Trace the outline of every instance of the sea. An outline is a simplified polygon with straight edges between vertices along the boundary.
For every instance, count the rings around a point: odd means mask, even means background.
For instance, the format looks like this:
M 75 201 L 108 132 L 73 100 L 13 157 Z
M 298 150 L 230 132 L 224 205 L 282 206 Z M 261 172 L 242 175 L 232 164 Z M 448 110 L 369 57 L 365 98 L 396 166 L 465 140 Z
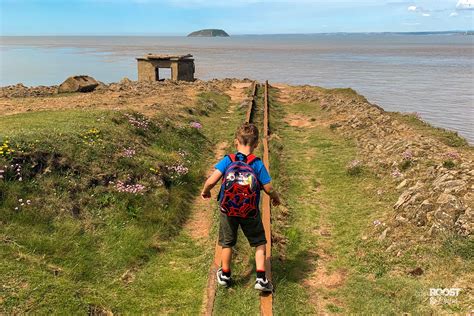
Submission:
M 47 85 L 58 85 L 70 75 L 86 74 L 104 82 L 115 82 L 125 77 L 137 80 L 136 58 L 148 53 L 167 54 L 191 54 L 195 57 L 196 77 L 205 80 L 215 78 L 248 78 L 264 81 L 301 85 L 306 84 L 332 88 L 338 87 L 354 89 L 372 102 L 389 111 L 416 113 L 424 120 L 436 126 L 456 131 L 474 144 L 474 36 L 458 33 L 427 34 L 379 33 L 357 34 L 345 33 L 292 35 L 244 35 L 221 38 L 205 38 L 173 36 L 75 36 L 53 37 L 0 37 L 0 86 L 22 83 L 28 86 Z

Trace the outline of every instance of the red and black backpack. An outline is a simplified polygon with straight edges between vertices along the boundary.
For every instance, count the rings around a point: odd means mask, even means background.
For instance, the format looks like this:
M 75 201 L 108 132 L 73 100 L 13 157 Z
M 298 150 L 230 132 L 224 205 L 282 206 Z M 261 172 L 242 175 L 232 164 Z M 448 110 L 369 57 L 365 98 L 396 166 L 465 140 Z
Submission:
M 255 171 L 250 165 L 253 162 L 259 159 L 259 158 L 252 154 L 245 156 L 243 160 L 238 160 L 235 154 L 226 155 L 230 158 L 231 163 L 227 168 L 224 173 L 222 181 L 221 190 L 219 195 L 220 207 L 221 212 L 230 216 L 245 218 L 251 217 L 255 218 L 258 213 L 258 204 L 261 187 Z

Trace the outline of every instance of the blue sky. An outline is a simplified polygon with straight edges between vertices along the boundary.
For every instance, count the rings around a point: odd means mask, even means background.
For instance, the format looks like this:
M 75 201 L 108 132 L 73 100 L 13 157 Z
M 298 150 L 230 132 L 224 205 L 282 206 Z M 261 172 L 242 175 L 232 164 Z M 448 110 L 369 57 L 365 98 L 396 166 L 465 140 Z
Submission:
M 184 35 L 192 31 L 203 28 L 221 28 L 232 34 L 312 33 L 329 32 L 360 32 L 474 30 L 474 0 L 353 0 L 235 0 L 231 1 L 217 0 L 0 0 L 0 34 L 6 35 Z

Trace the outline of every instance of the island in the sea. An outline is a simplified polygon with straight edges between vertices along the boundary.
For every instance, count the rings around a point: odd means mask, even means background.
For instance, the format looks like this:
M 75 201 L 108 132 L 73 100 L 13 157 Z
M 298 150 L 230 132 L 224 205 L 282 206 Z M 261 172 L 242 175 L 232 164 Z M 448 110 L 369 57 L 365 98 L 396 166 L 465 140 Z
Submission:
M 189 37 L 229 37 L 229 34 L 223 30 L 221 29 L 201 29 L 203 30 L 195 31 L 187 35 Z

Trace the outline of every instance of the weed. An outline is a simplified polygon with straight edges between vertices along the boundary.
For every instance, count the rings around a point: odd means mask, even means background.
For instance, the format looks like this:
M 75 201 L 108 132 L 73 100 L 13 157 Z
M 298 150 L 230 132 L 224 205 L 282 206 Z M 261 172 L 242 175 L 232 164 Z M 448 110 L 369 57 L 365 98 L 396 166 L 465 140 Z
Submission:
M 443 167 L 447 168 L 448 169 L 453 169 L 456 165 L 454 161 L 450 160 L 444 160 L 443 163 Z

